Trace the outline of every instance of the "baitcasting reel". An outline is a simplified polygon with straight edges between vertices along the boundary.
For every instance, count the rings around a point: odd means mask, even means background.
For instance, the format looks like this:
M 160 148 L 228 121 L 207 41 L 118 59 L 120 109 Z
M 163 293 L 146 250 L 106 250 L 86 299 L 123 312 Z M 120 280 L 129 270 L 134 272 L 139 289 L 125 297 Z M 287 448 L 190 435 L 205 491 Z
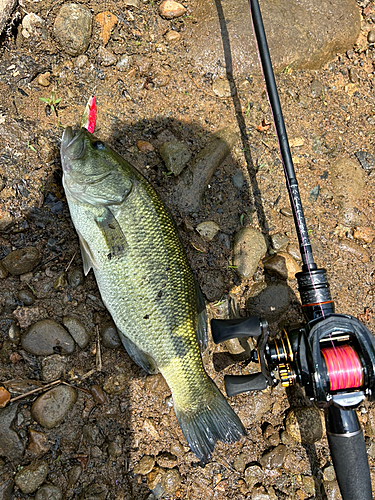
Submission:
M 375 399 L 375 340 L 370 331 L 357 319 L 348 315 L 335 314 L 325 269 L 318 269 L 314 261 L 288 141 L 258 0 L 249 0 L 255 36 L 275 126 L 302 259 L 302 272 L 296 273 L 301 302 L 308 323 L 300 327 L 285 330 L 279 339 L 269 339 L 268 324 L 255 316 L 230 320 L 212 320 L 212 334 L 216 343 L 235 338 L 252 336 L 257 339 L 257 349 L 252 352 L 252 360 L 259 362 L 261 369 L 259 373 L 242 376 L 225 376 L 226 393 L 231 396 L 247 391 L 262 390 L 277 383 L 273 373 L 277 368 L 282 385 L 286 388 L 296 383 L 303 388 L 306 395 L 325 411 L 327 435 L 334 467 L 343 500 L 372 500 L 371 481 L 364 436 L 355 410 L 364 399 Z

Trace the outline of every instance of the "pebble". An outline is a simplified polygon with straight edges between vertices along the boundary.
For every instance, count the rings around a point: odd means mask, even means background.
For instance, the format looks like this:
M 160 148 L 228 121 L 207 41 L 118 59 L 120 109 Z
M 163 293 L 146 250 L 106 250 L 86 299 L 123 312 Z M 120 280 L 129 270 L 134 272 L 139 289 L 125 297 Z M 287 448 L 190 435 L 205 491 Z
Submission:
M 235 95 L 235 89 L 226 78 L 224 79 L 219 78 L 213 83 L 212 88 L 213 93 L 220 98 L 228 98 Z
M 113 376 L 109 376 L 105 382 L 103 386 L 103 390 L 108 394 L 112 395 L 116 395 L 121 393 L 128 387 L 129 381 L 129 377 L 127 373 L 121 372 Z
M 181 484 L 181 476 L 178 470 L 176 469 L 171 469 L 167 471 L 166 471 L 161 480 L 161 485 L 166 495 L 173 495 Z
M 90 387 L 91 396 L 92 394 L 94 401 L 98 404 L 105 404 L 107 401 L 107 399 L 103 390 L 101 387 L 95 384 Z
M 174 30 L 169 30 L 165 35 L 165 40 L 169 43 L 175 42 L 180 40 L 181 38 L 181 34 L 178 32 Z
M 124 72 L 128 71 L 130 68 L 131 61 L 131 57 L 127 55 L 124 55 L 120 57 L 116 65 L 116 67 L 119 71 Z
M 95 445 L 96 446 L 101 447 L 105 441 L 105 437 L 103 435 L 100 428 L 96 425 L 90 424 L 84 426 L 82 431 L 83 437 L 85 442 L 91 445 Z
M 62 490 L 57 486 L 48 484 L 47 484 L 39 488 L 35 496 L 35 500 L 62 500 L 63 496 Z
M 81 268 L 74 268 L 69 270 L 68 275 L 68 282 L 71 288 L 75 289 L 79 286 L 84 284 L 84 276 L 83 272 Z
M 155 88 L 160 88 L 165 87 L 169 84 L 170 80 L 170 74 L 164 71 L 158 71 L 156 72 L 155 72 L 152 78 L 152 82 Z
M 375 237 L 375 231 L 373 228 L 369 227 L 355 227 L 353 231 L 353 237 L 358 240 L 360 240 L 366 243 L 367 244 L 371 244 Z
M 139 0 L 124 0 L 124 4 L 126 7 L 130 7 L 139 8 Z
M 235 267 L 236 271 L 241 278 L 251 278 L 254 274 L 259 264 L 259 260 L 263 257 L 267 250 L 265 239 L 262 233 L 254 229 L 247 227 L 239 229 L 234 238 L 233 259 L 233 264 Z
M 144 421 L 143 427 L 144 429 L 153 439 L 158 440 L 159 438 L 160 437 L 154 422 L 153 419 L 149 418 L 146 418 Z
M 178 457 L 179 457 L 183 456 L 185 452 L 184 448 L 180 442 L 178 441 L 173 441 L 171 444 L 170 449 L 170 453 Z
M 0 279 L 3 279 L 7 277 L 9 273 L 8 272 L 1 262 L 0 263 Z
M 245 471 L 246 465 L 246 458 L 244 453 L 240 453 L 240 454 L 236 456 L 233 462 L 233 466 L 238 472 L 242 473 Z
M 54 282 L 53 286 L 55 290 L 57 290 L 61 288 L 64 288 L 67 284 L 66 274 L 67 273 L 63 272 L 59 274 Z
M 375 43 L 375 30 L 371 30 L 368 32 L 367 39 L 370 44 L 371 43 Z
M 151 472 L 154 467 L 155 463 L 155 459 L 151 456 L 144 455 L 142 458 L 135 466 L 133 469 L 133 473 L 138 474 L 145 475 Z
M 46 382 L 50 382 L 61 379 L 64 376 L 67 362 L 66 358 L 57 354 L 46 357 L 42 359 L 42 379 Z
M 14 464 L 18 464 L 22 459 L 24 452 L 24 444 L 18 435 L 14 430 L 14 424 L 17 414 L 18 404 L 14 404 L 0 410 L 0 447 L 6 457 Z
M 117 329 L 113 322 L 108 322 L 103 325 L 100 329 L 101 342 L 104 347 L 111 349 L 115 349 L 122 345 Z
M 323 487 L 326 494 L 326 499 L 329 500 L 336 500 L 342 498 L 341 495 L 339 487 L 337 481 L 323 481 L 322 483 L 322 487 Z
M 311 84 L 309 90 L 309 95 L 314 99 L 320 99 L 323 97 L 324 93 L 324 87 L 322 83 L 318 80 L 314 79 Z
M 47 453 L 50 448 L 50 444 L 49 444 L 47 436 L 43 432 L 39 432 L 29 428 L 29 438 L 28 442 L 27 451 L 30 454 L 37 456 Z
M 159 153 L 163 160 L 168 170 L 172 172 L 175 175 L 179 175 L 187 164 L 191 158 L 191 153 L 187 145 L 182 142 L 178 141 L 168 141 L 160 145 L 159 149 Z
M 332 466 L 328 466 L 323 469 L 323 480 L 328 481 L 332 481 L 336 480 L 336 476 L 335 471 L 333 466 L 331 465 Z
M 74 350 L 75 345 L 73 339 L 67 331 L 60 325 L 54 321 L 49 319 L 43 319 L 32 325 L 21 337 L 21 345 L 26 351 L 36 355 L 51 355 L 59 351 L 63 354 L 71 354 Z
M 89 9 L 80 4 L 68 3 L 62 6 L 56 18 L 54 25 L 54 30 L 55 36 L 60 43 L 62 47 L 69 55 L 76 56 L 84 53 L 86 50 L 90 42 L 92 27 L 92 15 Z
M 279 468 L 282 466 L 286 453 L 287 449 L 285 445 L 281 444 L 277 446 L 277 447 L 270 451 L 265 453 L 260 460 L 260 464 L 264 467 L 268 469 L 274 469 Z
M 107 499 L 108 489 L 104 484 L 95 484 L 95 483 L 87 486 L 83 489 L 81 494 L 79 498 L 79 500 L 105 500 Z
M 88 62 L 88 56 L 84 54 L 81 54 L 76 58 L 75 63 L 76 68 L 82 69 Z
M 243 187 L 244 183 L 244 176 L 242 172 L 243 171 L 237 171 L 232 178 L 232 182 L 234 186 L 235 187 L 239 189 Z
M 295 274 L 301 271 L 301 269 L 293 257 L 286 252 L 280 252 L 268 258 L 263 260 L 264 267 L 270 275 L 278 276 L 282 279 L 295 280 Z
M 17 295 L 19 299 L 25 306 L 29 306 L 33 304 L 35 301 L 35 297 L 31 290 L 20 290 Z
M 137 140 L 136 143 L 137 148 L 140 153 L 146 154 L 154 151 L 154 147 L 150 142 L 143 140 Z
M 162 374 L 158 373 L 159 374 L 149 375 L 147 376 L 144 383 L 144 388 L 148 391 L 154 394 L 157 393 L 165 393 L 170 392 L 170 390 Z
M 259 465 L 253 465 L 248 467 L 247 467 L 245 471 L 245 479 L 247 486 L 248 484 L 249 489 L 251 489 L 258 483 L 262 483 L 264 476 L 262 469 Z
M 68 483 L 70 486 L 74 486 L 78 481 L 80 476 L 82 473 L 82 467 L 79 465 L 74 465 L 68 472 Z
M 14 484 L 12 479 L 8 479 L 6 480 L 0 484 L 0 500 L 13 500 L 14 496 L 13 495 Z
M 104 47 L 100 47 L 98 51 L 97 58 L 99 63 L 103 66 L 108 67 L 116 64 L 117 62 L 117 58 L 115 54 L 108 49 Z
M 213 239 L 220 230 L 220 228 L 218 224 L 213 221 L 206 221 L 201 223 L 196 227 L 196 231 L 200 234 L 200 236 L 209 241 L 212 241 Z
M 159 466 L 163 467 L 164 468 L 170 469 L 174 468 L 177 464 L 177 458 L 175 455 L 165 452 L 157 456 L 156 460 Z
M 59 385 L 38 397 L 32 406 L 31 411 L 32 418 L 38 422 L 44 428 L 50 429 L 56 426 L 62 422 L 68 412 L 75 403 L 77 396 L 76 390 L 69 386 L 63 385 Z
M 317 408 L 312 406 L 310 407 L 302 407 L 290 410 L 286 419 L 286 431 L 296 442 L 304 444 L 312 444 L 320 440 L 323 435 L 323 428 L 321 414 Z
M 250 315 L 254 314 L 266 319 L 269 323 L 278 320 L 283 313 L 287 310 L 290 305 L 290 288 L 283 282 L 278 282 L 268 286 L 258 294 L 250 298 L 247 303 L 247 307 Z
M 0 408 L 4 408 L 8 403 L 11 397 L 10 393 L 4 387 L 0 386 Z
M 45 21 L 40 17 L 34 13 L 29 13 L 23 18 L 22 23 L 22 28 L 21 33 L 23 37 L 27 39 L 33 37 L 40 39 L 48 39 L 48 34 Z
M 65 316 L 62 321 L 64 325 L 70 334 L 81 349 L 85 348 L 89 342 L 90 338 L 83 324 L 79 320 L 74 317 L 70 316 Z
M 23 307 L 19 306 L 13 311 L 13 315 L 17 320 L 21 328 L 24 329 L 28 327 L 40 319 L 43 315 L 39 308 L 40 307 L 29 307 L 31 306 Z
M 286 217 L 291 218 L 293 217 L 293 212 L 291 208 L 287 206 L 282 208 L 281 207 L 280 212 L 281 214 Z
M 41 257 L 39 252 L 37 248 L 33 247 L 27 247 L 15 250 L 11 252 L 2 260 L 2 264 L 9 273 L 16 276 L 32 271 L 37 265 L 40 261 Z
M 281 233 L 277 233 L 270 236 L 272 247 L 275 252 L 277 252 L 286 248 L 289 242 L 289 238 L 285 235 Z
M 161 482 L 165 472 L 162 468 L 156 467 L 152 470 L 152 471 L 147 474 L 147 484 L 150 489 L 155 493 L 157 497 L 162 496 L 164 492 L 161 486 Z
M 99 36 L 104 46 L 107 44 L 111 36 L 111 33 L 115 26 L 117 25 L 118 19 L 115 15 L 108 11 L 98 13 L 95 17 L 95 21 L 100 27 L 100 32 Z
M 16 221 L 16 220 L 12 218 L 11 214 L 8 212 L 4 212 L 0 210 L 0 231 L 5 231 L 11 227 Z
M 177 2 L 173 0 L 164 0 L 159 6 L 159 12 L 160 16 L 166 19 L 172 19 L 177 18 L 185 14 L 186 13 L 186 9 L 184 6 Z
M 108 455 L 113 458 L 116 458 L 122 455 L 123 451 L 122 442 L 120 436 L 117 436 L 115 440 L 114 441 L 110 441 L 108 445 Z
M 360 165 L 355 161 L 348 158 L 340 158 L 331 165 L 330 178 L 331 178 L 333 195 L 335 203 L 339 206 L 339 211 L 341 222 L 347 225 L 361 225 L 362 220 L 358 214 L 358 209 L 360 209 L 359 202 L 363 199 L 365 184 L 364 178 L 365 174 Z
M 37 79 L 38 84 L 43 87 L 47 87 L 50 86 L 50 82 L 49 78 L 50 78 L 51 74 L 50 72 L 46 72 L 44 73 L 39 75 Z
M 8 334 L 9 338 L 14 344 L 18 345 L 20 341 L 20 327 L 14 322 L 13 321 L 9 329 Z
M 15 483 L 21 490 L 25 494 L 30 494 L 36 491 L 42 484 L 46 478 L 48 473 L 48 465 L 46 461 L 38 461 L 30 463 L 31 464 L 20 469 L 14 477 Z
M 350 240 L 343 239 L 339 239 L 339 249 L 348 253 L 352 255 L 356 258 L 362 262 L 367 263 L 370 259 L 370 255 L 369 251 L 356 243 Z
M 203 294 L 207 299 L 210 302 L 218 301 L 223 296 L 225 289 L 225 284 L 223 276 L 219 270 L 206 270 L 202 274 L 200 278 L 201 290 Z
M 372 174 L 372 172 L 375 166 L 375 159 L 373 155 L 366 151 L 358 151 L 354 153 L 357 159 L 366 173 L 368 174 Z

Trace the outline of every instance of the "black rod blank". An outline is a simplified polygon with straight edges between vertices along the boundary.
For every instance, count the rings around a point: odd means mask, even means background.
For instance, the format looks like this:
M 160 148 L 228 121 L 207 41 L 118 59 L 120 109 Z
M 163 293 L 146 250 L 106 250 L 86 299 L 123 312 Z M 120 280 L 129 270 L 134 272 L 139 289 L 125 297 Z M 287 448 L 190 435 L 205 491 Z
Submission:
M 286 179 L 287 186 L 297 233 L 303 265 L 303 271 L 316 269 L 313 256 L 302 206 L 297 182 L 284 121 L 275 80 L 273 69 L 261 14 L 258 0 L 249 0 L 250 7 L 255 35 L 270 104 L 272 112 Z

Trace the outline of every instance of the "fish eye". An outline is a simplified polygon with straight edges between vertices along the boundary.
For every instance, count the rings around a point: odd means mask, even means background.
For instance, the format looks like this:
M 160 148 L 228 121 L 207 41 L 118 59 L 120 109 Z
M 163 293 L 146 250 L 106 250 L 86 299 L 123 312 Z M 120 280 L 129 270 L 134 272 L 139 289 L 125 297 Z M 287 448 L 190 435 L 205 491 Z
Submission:
M 105 149 L 105 144 L 103 142 L 99 141 L 96 141 L 92 143 L 93 148 L 97 150 L 101 150 Z

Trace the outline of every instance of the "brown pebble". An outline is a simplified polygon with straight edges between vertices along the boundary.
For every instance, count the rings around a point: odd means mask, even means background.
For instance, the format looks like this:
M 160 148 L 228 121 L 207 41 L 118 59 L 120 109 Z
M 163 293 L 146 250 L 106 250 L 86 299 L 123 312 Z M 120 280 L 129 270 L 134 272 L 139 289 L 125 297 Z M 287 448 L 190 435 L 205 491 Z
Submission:
M 154 152 L 154 148 L 152 144 L 147 141 L 141 140 L 137 140 L 136 144 L 139 152 L 144 153 Z
M 10 394 L 4 387 L 0 387 L 0 408 L 1 408 L 5 407 L 8 403 L 10 399 L 11 395 Z
M 147 483 L 148 487 L 152 490 L 159 484 L 160 484 L 165 474 L 164 470 L 158 467 L 157 467 L 147 474 Z
M 173 42 L 179 41 L 181 38 L 181 37 L 180 33 L 174 30 L 169 30 L 165 35 L 165 40 L 170 43 Z
M 42 455 L 49 451 L 50 445 L 47 437 L 44 433 L 36 431 L 32 429 L 29 429 L 29 441 L 27 449 L 28 452 L 34 455 Z
M 355 227 L 353 232 L 353 236 L 355 239 L 364 241 L 366 243 L 371 244 L 375 237 L 375 231 L 373 228 L 369 227 Z
M 44 87 L 48 87 L 50 84 L 49 77 L 51 76 L 50 72 L 46 72 L 44 73 L 39 75 L 37 81 L 40 86 Z
M 369 261 L 370 259 L 370 255 L 368 251 L 364 248 L 357 244 L 349 240 L 340 239 L 339 242 L 339 249 L 351 254 L 359 260 L 365 263 Z
M 155 463 L 155 459 L 151 456 L 145 455 L 147 456 L 143 456 L 141 460 L 134 466 L 133 471 L 136 475 L 137 474 L 145 475 L 150 473 L 154 467 Z
M 108 43 L 113 29 L 116 25 L 118 21 L 118 19 L 115 15 L 108 11 L 98 13 L 95 17 L 95 21 L 100 27 L 100 32 L 99 36 L 104 46 Z
M 291 208 L 289 207 L 283 207 L 282 209 L 281 207 L 280 213 L 286 217 L 293 217 L 293 213 Z
M 5 268 L 1 263 L 0 261 L 0 279 L 5 278 L 8 276 L 8 272 Z
M 99 404 L 105 404 L 107 400 L 106 396 L 103 390 L 100 386 L 96 385 L 92 385 L 90 389 L 91 395 L 92 395 L 95 402 Z
M 168 391 L 170 392 L 170 391 L 166 382 L 164 378 L 161 374 L 154 374 L 156 375 L 151 375 L 147 376 L 145 380 L 144 387 L 147 391 L 149 391 L 153 393 L 164 393 Z
M 159 9 L 159 14 L 166 19 L 173 19 L 181 16 L 185 14 L 186 13 L 186 9 L 184 6 L 177 2 L 173 0 L 165 0 L 160 4 Z
M 175 467 L 177 464 L 177 457 L 172 454 L 164 452 L 157 456 L 156 460 L 159 466 L 169 469 Z

